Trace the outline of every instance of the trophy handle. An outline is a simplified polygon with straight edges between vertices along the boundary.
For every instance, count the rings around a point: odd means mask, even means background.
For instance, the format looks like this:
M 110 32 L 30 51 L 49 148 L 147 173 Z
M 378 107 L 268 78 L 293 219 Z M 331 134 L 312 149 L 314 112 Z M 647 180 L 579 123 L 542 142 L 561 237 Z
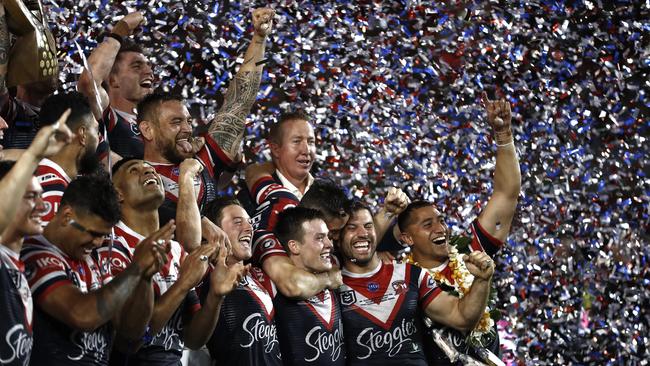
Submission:
M 22 0 L 5 0 L 4 3 L 8 27 L 11 33 L 20 36 L 31 33 L 36 29 L 38 24 L 42 24 L 35 17 L 29 8 L 24 4 Z M 38 0 L 40 10 L 42 15 L 42 6 Z

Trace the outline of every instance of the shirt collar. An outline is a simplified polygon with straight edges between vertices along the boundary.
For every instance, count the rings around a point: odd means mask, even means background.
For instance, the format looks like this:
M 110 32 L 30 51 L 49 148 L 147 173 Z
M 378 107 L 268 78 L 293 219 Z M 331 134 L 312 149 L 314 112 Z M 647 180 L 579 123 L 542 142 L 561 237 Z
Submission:
M 304 194 L 300 192 L 300 190 L 287 179 L 280 171 L 276 169 L 276 173 L 282 184 L 286 188 L 300 200 L 301 200 Z M 308 172 L 306 188 L 305 189 L 305 194 L 309 189 L 314 181 L 314 177 Z

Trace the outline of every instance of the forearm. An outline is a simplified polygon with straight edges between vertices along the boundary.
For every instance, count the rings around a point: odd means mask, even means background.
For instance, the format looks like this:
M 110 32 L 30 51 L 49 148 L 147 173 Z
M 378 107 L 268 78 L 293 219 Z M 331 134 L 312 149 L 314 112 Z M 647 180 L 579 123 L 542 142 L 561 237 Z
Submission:
M 516 200 L 520 193 L 521 187 L 521 176 L 518 158 L 514 143 L 510 143 L 503 146 L 497 146 L 496 161 L 494 180 L 494 193 L 498 193 Z
M 181 304 L 185 298 L 190 289 L 181 282 L 177 281 L 159 298 L 155 300 L 153 312 L 150 323 L 150 326 L 153 334 L 156 334 L 160 332 L 171 317 Z
M 383 237 L 388 231 L 395 217 L 392 213 L 388 212 L 383 206 L 374 216 L 373 219 L 375 227 L 377 240 L 380 241 Z
M 103 81 L 108 79 L 110 73 L 120 48 L 120 43 L 115 39 L 111 37 L 105 37 L 104 41 L 92 52 L 88 59 L 88 62 L 91 70 L 84 69 L 78 81 L 77 87 L 79 91 L 87 97 L 91 105 L 95 119 L 101 119 L 103 111 L 109 104 L 108 96 L 102 85 Z
M 297 299 L 307 299 L 319 293 L 329 286 L 330 280 L 327 273 L 315 274 L 305 271 L 292 264 L 288 258 L 277 257 L 266 259 L 263 264 L 263 269 L 274 282 L 279 292 L 287 297 Z M 276 261 L 272 265 L 272 261 Z
M 0 3 L 0 95 L 4 95 L 8 93 L 6 85 L 6 81 L 8 64 L 8 59 L 10 43 L 10 37 L 6 20 L 4 6 Z
M 458 305 L 460 314 L 465 322 L 467 330 L 472 329 L 480 319 L 486 307 L 489 295 L 491 283 L 491 279 L 485 280 L 475 277 L 475 278 L 469 290 L 461 300 L 460 298 Z
M 237 155 L 245 128 L 245 119 L 256 99 L 261 80 L 262 66 L 257 64 L 264 58 L 265 39 L 255 34 L 244 56 L 244 61 L 235 77 L 231 82 L 225 95 L 223 105 L 211 123 L 209 132 L 224 152 L 232 159 Z
M 176 213 L 176 235 L 177 239 L 183 246 L 187 252 L 191 252 L 196 248 L 200 246 L 201 241 L 202 221 L 195 195 L 193 178 L 183 174 L 179 180 L 179 196 Z
M 209 293 L 200 311 L 199 311 L 192 316 L 189 326 L 184 329 L 184 337 L 185 345 L 191 349 L 197 349 L 205 345 L 213 333 L 219 318 L 220 309 L 225 297 L 223 296 L 219 296 Z
M 125 305 L 119 317 L 116 326 L 117 331 L 120 336 L 128 341 L 135 341 L 140 339 L 151 319 L 153 313 L 154 301 L 154 294 L 151 280 L 142 279 Z

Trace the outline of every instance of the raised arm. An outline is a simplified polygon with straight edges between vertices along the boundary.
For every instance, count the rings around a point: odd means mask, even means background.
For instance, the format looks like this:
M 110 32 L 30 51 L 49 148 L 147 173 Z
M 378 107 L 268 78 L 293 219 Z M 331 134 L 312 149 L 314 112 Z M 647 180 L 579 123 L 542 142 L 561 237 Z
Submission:
M 481 317 L 487 304 L 492 276 L 494 272 L 494 263 L 486 253 L 477 251 L 463 257 L 469 272 L 474 276 L 474 280 L 469 290 L 462 299 L 443 291 L 429 304 L 425 310 L 427 316 L 437 322 L 462 331 L 468 331 L 474 328 Z
M 245 119 L 256 99 L 261 80 L 262 70 L 262 62 L 264 55 L 266 38 L 272 28 L 272 22 L 275 12 L 271 9 L 264 8 L 253 10 L 253 24 L 255 33 L 245 54 L 243 63 L 225 93 L 223 105 L 211 123 L 209 133 L 223 151 L 231 160 L 235 159 L 239 150 L 245 129 Z
M 511 130 L 511 112 L 509 102 L 504 99 L 497 101 L 488 100 L 486 93 L 482 93 L 482 100 L 486 108 L 488 122 L 492 128 L 497 146 L 493 193 L 484 209 L 479 216 L 479 222 L 486 231 L 498 240 L 504 241 L 509 233 L 521 188 L 521 174 L 517 155 Z
M 410 202 L 406 194 L 400 188 L 390 187 L 387 193 L 383 205 L 374 216 L 373 219 L 375 225 L 377 238 L 379 241 L 387 234 L 392 236 L 393 232 L 388 232 L 396 218 L 407 206 Z
M 61 116 L 55 124 L 42 127 L 37 134 L 31 145 L 20 157 L 17 162 L 7 175 L 0 182 L 0 220 L 0 232 L 3 231 L 12 219 L 19 202 L 23 196 L 29 181 L 32 178 L 38 164 L 43 158 L 51 157 L 57 153 L 67 144 L 71 141 L 72 135 L 66 124 L 67 119 L 70 113 L 69 109 L 61 115 Z
M 87 97 L 92 109 L 94 115 L 97 120 L 101 120 L 103 111 L 109 104 L 109 99 L 108 92 L 102 87 L 102 83 L 108 79 L 110 73 L 121 45 L 118 36 L 122 38 L 130 36 L 135 29 L 143 22 L 144 18 L 140 12 L 135 12 L 127 15 L 120 20 L 113 28 L 111 33 L 118 37 L 105 36 L 103 41 L 91 54 L 87 60 L 92 71 L 92 76 L 88 70 L 84 69 L 78 81 L 77 87 L 79 91 Z M 96 90 L 99 94 L 99 101 L 101 105 L 97 105 Z
M 272 256 L 265 259 L 262 265 L 263 269 L 275 284 L 279 292 L 285 296 L 291 298 L 304 300 L 316 295 L 327 288 L 336 289 L 341 286 L 342 282 L 341 273 L 338 268 L 334 268 L 328 272 L 317 274 L 310 273 L 295 266 L 287 256 Z
M 199 161 L 193 158 L 189 158 L 184 160 L 180 165 L 179 180 L 179 195 L 176 213 L 176 222 L 177 224 L 176 237 L 187 252 L 191 252 L 201 245 L 201 217 L 197 202 L 194 186 L 194 179 L 201 171 L 203 167 Z

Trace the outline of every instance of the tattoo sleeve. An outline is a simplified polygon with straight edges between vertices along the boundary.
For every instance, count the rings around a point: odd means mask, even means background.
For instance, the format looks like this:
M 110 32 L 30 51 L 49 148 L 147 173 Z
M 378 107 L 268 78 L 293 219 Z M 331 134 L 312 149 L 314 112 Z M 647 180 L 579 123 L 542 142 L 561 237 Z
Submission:
M 7 93 L 6 82 L 8 59 L 10 40 L 5 14 L 3 8 L 3 13 L 0 17 L 0 94 L 4 94 Z
M 133 263 L 118 275 L 106 286 L 97 292 L 97 311 L 101 318 L 108 320 L 114 316 L 122 307 L 139 283 L 141 277 L 136 263 Z
M 257 71 L 245 71 L 237 74 L 231 83 L 224 97 L 224 103 L 212 122 L 209 133 L 219 145 L 221 149 L 232 157 L 236 155 L 245 130 L 245 119 L 256 99 L 261 80 L 261 72 Z

